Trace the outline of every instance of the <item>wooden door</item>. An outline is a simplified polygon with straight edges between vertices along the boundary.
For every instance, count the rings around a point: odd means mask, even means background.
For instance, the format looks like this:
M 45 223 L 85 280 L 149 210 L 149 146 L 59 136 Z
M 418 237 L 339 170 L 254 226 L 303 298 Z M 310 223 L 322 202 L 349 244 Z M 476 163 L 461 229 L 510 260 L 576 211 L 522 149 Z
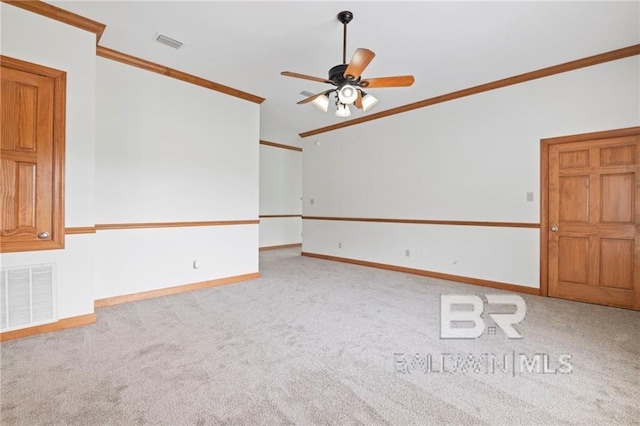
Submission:
M 550 145 L 548 149 L 548 223 L 543 232 L 548 232 L 548 296 L 626 308 L 640 309 L 640 241 L 638 237 L 640 222 L 640 135 L 621 136 Z
M 1 149 L 0 166 L 0 198 L 2 205 L 0 220 L 1 247 L 3 252 L 60 248 L 63 235 L 61 210 L 62 164 L 64 156 L 64 138 L 60 141 L 60 123 L 56 123 L 56 78 L 45 74 L 50 73 L 50 69 L 2 57 L 0 109 L 1 122 L 0 145 Z

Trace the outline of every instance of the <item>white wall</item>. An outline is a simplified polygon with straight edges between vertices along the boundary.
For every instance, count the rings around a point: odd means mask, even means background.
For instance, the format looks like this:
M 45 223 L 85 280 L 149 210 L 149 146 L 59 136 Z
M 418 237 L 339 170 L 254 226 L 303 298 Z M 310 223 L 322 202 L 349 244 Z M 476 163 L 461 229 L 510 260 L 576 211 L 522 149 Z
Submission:
M 300 244 L 302 241 L 302 221 L 301 217 L 291 217 L 287 218 L 260 218 L 260 247 L 273 247 L 292 244 Z
M 267 98 L 262 105 L 261 111 L 260 130 L 260 135 L 261 139 L 291 146 L 302 147 L 302 141 L 297 132 L 300 131 L 299 124 L 286 115 L 280 112 L 286 107 L 291 107 L 288 103 L 281 104 L 282 101 Z M 297 128 L 297 131 L 291 130 Z M 292 126 L 292 123 L 297 125 Z M 274 105 L 270 104 L 277 103 Z
M 177 80 L 98 57 L 97 64 L 96 191 L 96 224 L 124 223 L 247 220 L 258 219 L 259 169 L 259 105 Z M 258 225 L 176 228 L 143 230 L 99 231 L 96 265 L 96 299 L 259 271 L 258 270 Z M 192 269 L 194 259 L 202 265 L 199 270 Z
M 96 251 L 96 299 L 141 292 L 156 289 L 258 272 L 257 252 L 258 225 L 241 225 L 239 226 L 223 226 L 147 229 L 114 230 L 98 232 L 98 243 Z M 193 260 L 200 261 L 200 269 L 193 269 Z
M 305 138 L 303 170 L 304 216 L 372 217 L 470 221 L 539 222 L 540 139 L 557 136 L 628 127 L 639 125 L 639 93 L 640 77 L 639 58 L 633 57 L 504 88 L 315 136 Z M 360 259 L 534 287 L 539 287 L 539 231 L 529 229 L 465 227 L 317 221 L 304 221 L 303 251 Z M 526 192 L 535 192 L 535 202 L 526 202 Z M 405 249 L 411 249 L 411 258 L 405 256 Z M 339 250 L 338 242 L 345 242 Z
M 301 215 L 302 177 L 302 152 L 265 145 L 260 145 L 260 215 Z M 290 217 L 288 218 L 261 218 L 260 225 L 260 247 L 265 247 L 301 243 L 302 221 L 300 217 Z
M 50 67 L 67 72 L 67 88 L 65 178 L 65 227 L 94 226 L 94 194 L 95 76 L 95 35 L 79 29 L 0 2 L 1 28 L 1 53 L 7 56 Z M 83 235 L 66 235 L 65 250 L 53 250 L 47 251 L 3 254 L 0 259 L 3 267 L 17 266 L 48 262 L 55 262 L 57 266 L 57 312 L 60 319 L 93 312 L 94 292 L 94 266 L 95 234 Z

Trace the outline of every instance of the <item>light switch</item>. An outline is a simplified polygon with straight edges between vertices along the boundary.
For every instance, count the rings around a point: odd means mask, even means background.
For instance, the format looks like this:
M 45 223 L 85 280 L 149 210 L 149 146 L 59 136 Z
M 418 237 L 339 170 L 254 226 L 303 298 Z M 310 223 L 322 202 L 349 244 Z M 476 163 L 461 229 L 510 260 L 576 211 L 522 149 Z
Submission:
M 534 192 L 527 192 L 526 194 L 526 198 L 527 202 L 533 202 L 534 200 Z

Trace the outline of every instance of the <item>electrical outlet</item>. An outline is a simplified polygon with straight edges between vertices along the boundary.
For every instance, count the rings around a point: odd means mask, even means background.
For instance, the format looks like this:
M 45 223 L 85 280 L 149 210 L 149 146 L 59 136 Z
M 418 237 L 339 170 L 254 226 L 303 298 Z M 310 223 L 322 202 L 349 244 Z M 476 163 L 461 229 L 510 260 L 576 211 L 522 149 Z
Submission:
M 342 242 L 339 242 L 338 244 L 338 248 L 341 249 L 342 247 Z
M 312 197 L 310 200 L 310 204 L 313 205 L 315 204 L 315 201 Z
M 529 202 L 533 202 L 534 200 L 534 192 L 527 192 L 526 195 L 526 201 Z
M 405 255 L 406 257 L 410 257 L 410 250 L 408 249 L 405 250 Z
M 200 262 L 198 260 L 194 260 L 192 264 L 194 270 L 195 269 L 199 269 L 200 267 Z

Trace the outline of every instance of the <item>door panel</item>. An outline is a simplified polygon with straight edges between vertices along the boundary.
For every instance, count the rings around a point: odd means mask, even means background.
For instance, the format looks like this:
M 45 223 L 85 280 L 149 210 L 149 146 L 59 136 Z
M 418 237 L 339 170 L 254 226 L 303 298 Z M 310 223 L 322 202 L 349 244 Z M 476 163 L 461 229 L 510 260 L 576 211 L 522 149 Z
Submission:
M 618 147 L 610 147 L 601 149 L 601 161 L 600 165 L 604 166 L 609 165 L 614 165 L 635 164 L 635 146 L 620 146 Z
M 16 192 L 18 196 L 17 217 L 17 223 L 19 227 L 37 228 L 36 215 L 36 183 L 37 179 L 36 170 L 36 164 L 30 163 L 18 163 L 17 182 L 20 183 Z
M 635 215 L 634 209 L 635 187 L 635 173 L 624 173 L 622 174 L 604 174 L 600 176 L 600 185 L 601 197 L 600 212 L 601 222 L 629 223 L 633 223 Z
M 568 151 L 559 153 L 559 168 L 562 169 L 579 168 L 588 166 L 589 152 L 588 150 L 578 150 L 576 151 Z
M 562 222 L 589 223 L 589 175 L 586 176 L 563 176 L 559 177 L 560 188 L 559 209 L 559 217 Z
M 588 275 L 588 268 L 589 238 L 561 237 L 558 243 L 558 255 L 559 263 L 566 266 L 559 269 L 559 280 L 566 282 L 582 284 L 588 284 L 587 273 Z
M 622 307 L 640 309 L 640 240 L 638 236 L 640 221 L 638 208 L 640 184 L 640 136 L 627 136 L 617 138 L 589 140 L 549 145 L 548 150 L 548 213 L 549 229 L 544 230 L 548 235 L 548 296 Z
M 634 241 L 630 239 L 629 240 L 615 239 L 601 239 L 600 244 L 600 285 L 604 287 L 619 288 L 621 289 L 632 290 L 634 265 Z
M 38 95 L 38 77 L 10 69 L 2 71 L 8 73 L 6 77 L 2 79 L 2 94 L 3 104 L 12 107 L 2 108 L 2 150 L 36 150 L 37 130 Z

